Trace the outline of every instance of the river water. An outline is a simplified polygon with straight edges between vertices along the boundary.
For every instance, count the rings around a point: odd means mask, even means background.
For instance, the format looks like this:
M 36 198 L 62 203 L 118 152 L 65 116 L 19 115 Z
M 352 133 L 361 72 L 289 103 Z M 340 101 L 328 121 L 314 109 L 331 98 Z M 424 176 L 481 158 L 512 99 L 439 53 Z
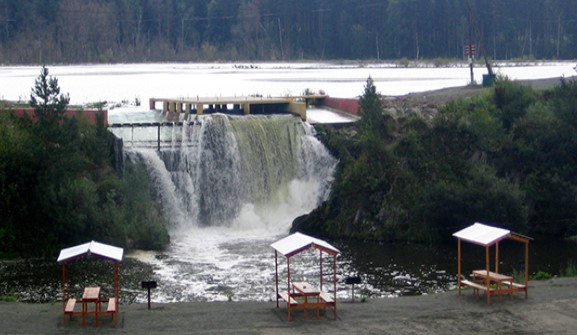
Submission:
M 171 222 L 171 244 L 164 253 L 133 251 L 127 255 L 128 259 L 141 261 L 150 266 L 151 272 L 130 271 L 138 275 L 125 275 L 133 282 L 123 288 L 125 294 L 137 290 L 135 281 L 154 279 L 160 284 L 152 294 L 156 302 L 236 300 L 268 301 L 274 299 L 274 253 L 269 244 L 287 235 L 293 218 L 310 211 L 326 198 L 335 162 L 314 138 L 314 128 L 293 118 L 278 120 L 246 120 L 209 116 L 199 125 L 170 128 L 181 141 L 184 137 L 190 145 L 170 148 L 158 155 L 154 149 L 129 146 L 126 157 L 144 163 L 156 182 L 158 195 Z M 385 95 L 396 95 L 467 84 L 470 78 L 468 68 L 417 68 L 403 69 L 381 64 L 359 65 L 307 64 L 259 64 L 239 67 L 235 64 L 140 64 L 49 67 L 51 74 L 57 77 L 63 92 L 69 92 L 73 103 L 108 101 L 110 123 L 156 121 L 162 118 L 159 113 L 147 109 L 147 98 L 154 97 L 230 96 L 299 94 L 305 90 L 322 91 L 332 96 L 351 97 L 361 95 L 367 77 L 371 76 L 380 92 Z M 343 279 L 348 276 L 361 276 L 362 284 L 357 286 L 357 296 L 386 297 L 439 292 L 453 288 L 456 280 L 456 244 L 436 246 L 370 243 L 355 241 L 328 241 L 341 250 L 337 265 L 338 297 L 349 300 L 351 292 Z M 530 270 L 559 274 L 577 255 L 574 243 L 536 239 L 531 245 Z M 12 100 L 26 100 L 40 68 L 35 67 L 0 67 L 0 98 Z M 548 63 L 497 67 L 496 71 L 513 79 L 528 79 L 572 76 L 574 72 L 570 63 Z M 306 253 L 295 262 L 294 280 L 313 280 L 316 276 L 314 254 Z M 501 252 L 502 269 L 512 272 L 521 270 L 522 252 L 514 245 L 504 245 Z M 286 135 L 293 147 L 270 147 L 254 152 L 255 143 L 244 145 L 258 137 L 260 143 L 282 142 L 266 136 L 278 136 L 279 132 Z M 467 249 L 471 267 L 482 267 L 483 250 Z M 331 122 L 334 116 L 321 111 L 316 122 Z M 224 153 L 214 145 L 219 141 L 236 150 Z M 113 130 L 128 143 L 133 136 L 118 130 Z M 206 206 L 207 202 L 217 204 L 219 212 Z M 144 301 L 144 295 L 133 294 L 135 301 Z M 476 68 L 475 77 L 480 78 L 484 68 Z M 256 130 L 263 127 L 272 129 L 258 134 Z M 245 165 L 247 154 L 254 165 Z M 207 138 L 214 142 L 207 147 Z

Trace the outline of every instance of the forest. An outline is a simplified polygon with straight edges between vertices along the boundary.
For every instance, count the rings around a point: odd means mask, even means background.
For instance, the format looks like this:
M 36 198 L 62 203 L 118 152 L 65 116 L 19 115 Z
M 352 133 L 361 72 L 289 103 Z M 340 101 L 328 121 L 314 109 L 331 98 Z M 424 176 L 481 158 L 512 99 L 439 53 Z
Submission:
M 462 60 L 466 58 L 466 45 L 473 45 L 478 59 L 488 57 L 497 60 L 542 59 L 574 59 L 577 53 L 577 7 L 572 0 L 292 0 L 26 0 L 0 0 L 0 64 L 48 64 L 189 61 L 267 61 L 294 60 L 409 60 L 432 59 Z
M 443 106 L 434 118 L 428 119 L 416 114 L 395 118 L 384 110 L 385 104 L 370 77 L 360 98 L 361 120 L 348 130 L 317 126 L 320 136 L 340 161 L 329 200 L 306 217 L 297 219 L 293 229 L 336 238 L 352 238 L 392 242 L 407 241 L 431 243 L 451 239 L 453 233 L 475 222 L 480 222 L 504 227 L 523 234 L 544 234 L 563 239 L 577 234 L 577 176 L 575 172 L 577 161 L 577 81 L 562 79 L 555 88 L 542 91 L 498 77 L 494 87 L 487 89 L 479 96 L 457 99 Z

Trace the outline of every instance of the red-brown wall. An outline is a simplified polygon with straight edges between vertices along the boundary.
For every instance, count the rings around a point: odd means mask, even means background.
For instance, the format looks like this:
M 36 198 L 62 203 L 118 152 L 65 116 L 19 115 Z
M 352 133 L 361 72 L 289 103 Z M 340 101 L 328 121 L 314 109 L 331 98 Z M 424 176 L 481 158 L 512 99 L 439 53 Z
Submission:
M 67 108 L 65 115 L 66 117 L 71 118 L 77 116 L 77 113 L 81 114 L 82 117 L 86 118 L 91 125 L 96 125 L 96 119 L 98 114 L 103 115 L 104 119 L 104 125 L 108 127 L 108 110 L 84 109 L 71 108 Z M 33 108 L 27 107 L 18 107 L 10 109 L 13 114 L 19 117 L 26 115 L 34 119 L 35 117 L 35 112 Z
M 323 99 L 323 104 L 328 107 L 355 115 L 359 115 L 359 103 L 358 99 L 354 98 L 339 98 L 327 97 Z

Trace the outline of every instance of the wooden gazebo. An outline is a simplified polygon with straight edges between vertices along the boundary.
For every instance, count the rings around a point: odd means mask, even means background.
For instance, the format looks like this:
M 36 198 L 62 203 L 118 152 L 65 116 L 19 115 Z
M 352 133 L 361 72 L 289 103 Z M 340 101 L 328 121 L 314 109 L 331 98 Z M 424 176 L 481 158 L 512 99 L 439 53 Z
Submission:
M 510 231 L 506 229 L 490 226 L 478 222 L 453 234 L 458 239 L 458 294 L 461 294 L 461 285 L 467 285 L 473 287 L 476 291 L 481 290 L 485 291 L 486 295 L 487 303 L 490 303 L 490 296 L 498 294 L 511 294 L 516 291 L 524 291 L 527 299 L 528 289 L 529 267 L 529 243 L 531 238 Z M 499 269 L 499 242 L 508 239 L 519 242 L 524 243 L 524 283 L 515 283 L 511 276 L 500 274 Z M 461 244 L 462 240 L 485 248 L 485 269 L 473 271 L 473 276 L 477 276 L 482 280 L 476 281 L 470 281 L 462 278 L 462 251 Z M 494 247 L 494 267 L 491 268 L 490 248 Z
M 288 312 L 290 321 L 291 308 L 301 308 L 305 309 L 305 314 L 307 308 L 321 308 L 329 306 L 333 307 L 334 319 L 336 319 L 336 258 L 340 251 L 325 241 L 297 232 L 282 239 L 270 245 L 275 251 L 275 279 L 276 297 L 277 309 L 279 306 L 279 298 L 287 301 Z M 305 304 L 298 302 L 293 298 L 303 296 L 303 292 L 299 293 L 291 293 L 291 274 L 290 261 L 292 257 L 311 248 L 319 250 L 319 264 L 320 270 L 319 287 L 318 292 L 310 292 L 317 297 L 317 302 L 308 302 L 305 298 Z M 332 256 L 333 260 L 333 264 L 332 297 L 327 293 L 323 291 L 323 253 Z M 279 265 L 278 256 L 280 254 L 286 257 L 287 269 L 287 291 L 283 292 L 279 291 Z M 292 283 L 292 292 L 295 292 L 295 283 Z M 308 283 L 301 283 L 308 285 Z
M 93 241 L 76 246 L 67 248 L 61 250 L 57 260 L 57 262 L 62 264 L 62 281 L 63 305 L 64 313 L 68 314 L 72 313 L 66 307 L 70 298 L 68 290 L 69 286 L 69 281 L 67 267 L 69 262 L 84 256 L 95 256 L 114 263 L 114 272 L 113 276 L 114 286 L 114 307 L 110 306 L 109 310 L 113 315 L 115 320 L 117 320 L 119 300 L 119 263 L 123 260 L 124 250 L 125 249 L 98 242 Z

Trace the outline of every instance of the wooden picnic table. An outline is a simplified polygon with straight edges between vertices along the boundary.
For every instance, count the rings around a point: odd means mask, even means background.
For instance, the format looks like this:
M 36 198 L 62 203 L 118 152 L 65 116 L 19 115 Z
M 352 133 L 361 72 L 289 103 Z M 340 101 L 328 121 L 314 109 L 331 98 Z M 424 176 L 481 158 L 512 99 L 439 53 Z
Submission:
M 83 328 L 85 325 L 85 318 L 87 314 L 95 314 L 95 327 L 98 327 L 98 319 L 100 311 L 100 287 L 85 287 L 82 298 L 82 322 Z M 95 303 L 94 311 L 88 311 L 88 303 Z
M 525 298 L 527 298 L 527 286 L 519 283 L 515 283 L 512 276 L 485 270 L 474 270 L 472 273 L 473 280 L 460 280 L 461 284 L 472 287 L 477 295 L 480 290 L 483 290 L 487 296 L 487 301 L 489 304 L 491 295 L 511 295 L 515 292 L 521 291 L 525 292 Z
M 508 275 L 505 275 L 490 271 L 489 271 L 487 275 L 487 270 L 474 270 L 472 273 L 474 278 L 480 278 L 484 281 L 488 279 L 489 281 L 497 284 L 500 285 L 503 283 L 512 283 L 513 281 L 513 277 Z
M 498 295 L 507 294 L 509 295 L 513 293 L 513 284 L 513 277 L 511 276 L 498 273 L 490 271 L 487 274 L 487 270 L 474 270 L 472 273 L 474 279 L 478 278 L 481 279 L 485 286 L 487 285 L 487 279 L 489 282 L 488 284 L 494 283 L 496 287 L 488 291 L 488 294 L 494 295 Z
M 319 288 L 318 288 L 313 285 L 306 282 L 292 282 L 293 292 L 293 296 L 304 297 L 304 303 L 303 307 L 304 311 L 304 318 L 307 319 L 307 308 L 315 308 L 316 306 L 317 312 L 317 318 L 319 318 L 319 297 L 321 292 Z M 314 301 L 309 302 L 309 297 L 312 297 Z

